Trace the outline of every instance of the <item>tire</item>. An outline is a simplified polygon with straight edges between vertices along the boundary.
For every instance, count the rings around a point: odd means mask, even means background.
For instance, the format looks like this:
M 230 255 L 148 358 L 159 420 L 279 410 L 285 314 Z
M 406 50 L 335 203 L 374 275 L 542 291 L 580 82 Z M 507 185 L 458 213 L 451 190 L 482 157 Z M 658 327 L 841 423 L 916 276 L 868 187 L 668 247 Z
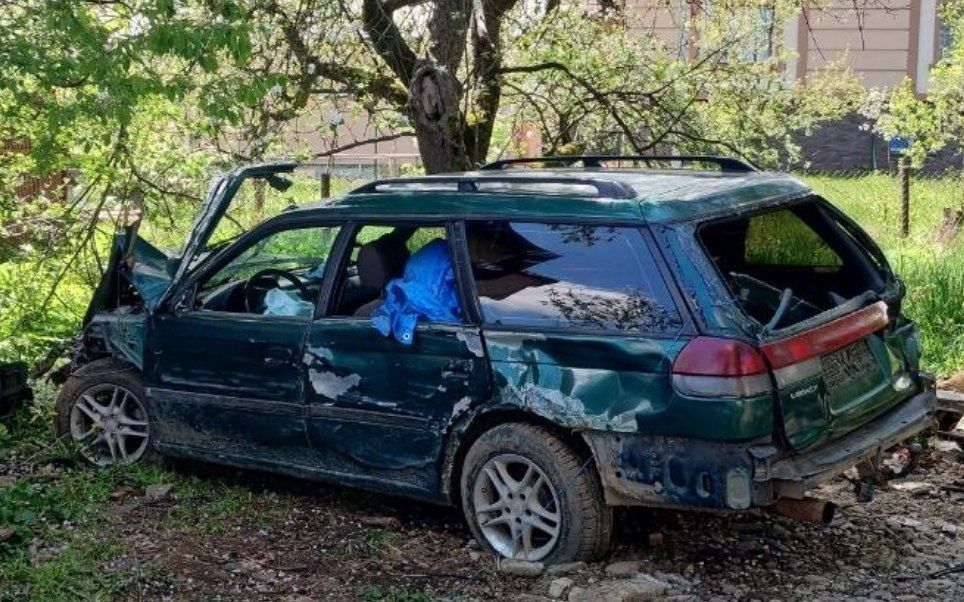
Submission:
M 496 555 L 551 564 L 581 560 L 596 560 L 608 551 L 612 532 L 612 509 L 605 504 L 600 483 L 592 460 L 580 456 L 572 447 L 545 428 L 521 423 L 508 423 L 497 426 L 482 434 L 469 449 L 462 466 L 461 491 L 462 507 L 471 531 L 481 546 Z M 555 526 L 555 537 L 546 528 Z M 493 475 L 502 482 L 502 487 L 496 484 Z M 549 482 L 546 488 L 540 479 Z
M 143 462 L 161 463 L 162 458 L 154 447 L 153 428 L 150 421 L 144 386 L 139 372 L 134 366 L 112 358 L 103 358 L 85 365 L 71 375 L 61 388 L 55 403 L 55 429 L 59 439 L 76 444 L 85 460 L 97 466 Z M 101 412 L 102 408 L 110 411 L 116 404 L 117 412 Z M 100 417 L 99 424 L 94 421 L 95 416 Z M 82 432 L 88 433 L 85 437 L 77 436 Z

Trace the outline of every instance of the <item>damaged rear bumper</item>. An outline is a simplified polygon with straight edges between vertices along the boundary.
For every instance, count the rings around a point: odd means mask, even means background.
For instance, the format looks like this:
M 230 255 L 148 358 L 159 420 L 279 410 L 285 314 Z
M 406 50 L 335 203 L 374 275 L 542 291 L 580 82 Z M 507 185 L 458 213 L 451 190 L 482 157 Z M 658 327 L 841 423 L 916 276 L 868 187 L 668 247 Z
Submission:
M 884 415 L 840 438 L 803 453 L 773 462 L 769 467 L 769 477 L 772 482 L 774 498 L 784 497 L 799 498 L 808 490 L 832 478 L 860 462 L 879 456 L 886 449 L 934 425 L 937 398 L 935 391 L 930 388 L 904 402 Z
M 607 504 L 715 510 L 738 510 L 767 505 L 781 497 L 800 498 L 807 491 L 863 461 L 877 456 L 884 450 L 932 426 L 937 396 L 932 388 L 928 388 L 871 422 L 839 438 L 798 454 L 787 455 L 769 441 L 738 443 L 593 431 L 585 432 L 584 437 L 594 453 Z

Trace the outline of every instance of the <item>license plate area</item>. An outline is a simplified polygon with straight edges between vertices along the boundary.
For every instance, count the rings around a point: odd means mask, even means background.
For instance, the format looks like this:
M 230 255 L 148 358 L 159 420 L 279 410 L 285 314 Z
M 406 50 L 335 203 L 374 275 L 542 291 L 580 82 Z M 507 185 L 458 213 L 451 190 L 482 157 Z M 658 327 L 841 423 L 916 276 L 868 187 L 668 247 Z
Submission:
M 821 357 L 821 366 L 826 390 L 830 395 L 856 382 L 870 378 L 878 374 L 880 368 L 866 341 L 861 340 L 839 350 Z

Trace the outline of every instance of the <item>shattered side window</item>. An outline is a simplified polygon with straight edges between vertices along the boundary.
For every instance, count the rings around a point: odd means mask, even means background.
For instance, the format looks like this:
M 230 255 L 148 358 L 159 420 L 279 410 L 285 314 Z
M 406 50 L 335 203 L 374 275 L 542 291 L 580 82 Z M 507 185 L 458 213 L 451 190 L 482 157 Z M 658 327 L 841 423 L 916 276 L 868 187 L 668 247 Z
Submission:
M 468 222 L 467 227 L 469 250 L 476 287 L 485 321 L 491 324 L 604 329 L 609 330 L 655 332 L 677 330 L 683 322 L 639 231 L 633 228 L 586 225 L 538 224 L 498 222 Z

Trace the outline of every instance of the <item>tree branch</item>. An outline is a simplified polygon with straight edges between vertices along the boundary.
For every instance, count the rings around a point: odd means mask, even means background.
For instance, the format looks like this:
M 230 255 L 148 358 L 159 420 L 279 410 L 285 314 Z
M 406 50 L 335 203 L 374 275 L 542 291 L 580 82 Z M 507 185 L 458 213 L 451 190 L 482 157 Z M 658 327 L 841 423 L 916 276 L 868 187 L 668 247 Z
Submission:
M 329 157 L 342 152 L 368 144 L 390 141 L 405 137 L 410 137 L 415 136 L 415 132 L 406 130 L 407 131 L 398 132 L 356 141 L 325 151 L 313 155 L 314 158 Z

